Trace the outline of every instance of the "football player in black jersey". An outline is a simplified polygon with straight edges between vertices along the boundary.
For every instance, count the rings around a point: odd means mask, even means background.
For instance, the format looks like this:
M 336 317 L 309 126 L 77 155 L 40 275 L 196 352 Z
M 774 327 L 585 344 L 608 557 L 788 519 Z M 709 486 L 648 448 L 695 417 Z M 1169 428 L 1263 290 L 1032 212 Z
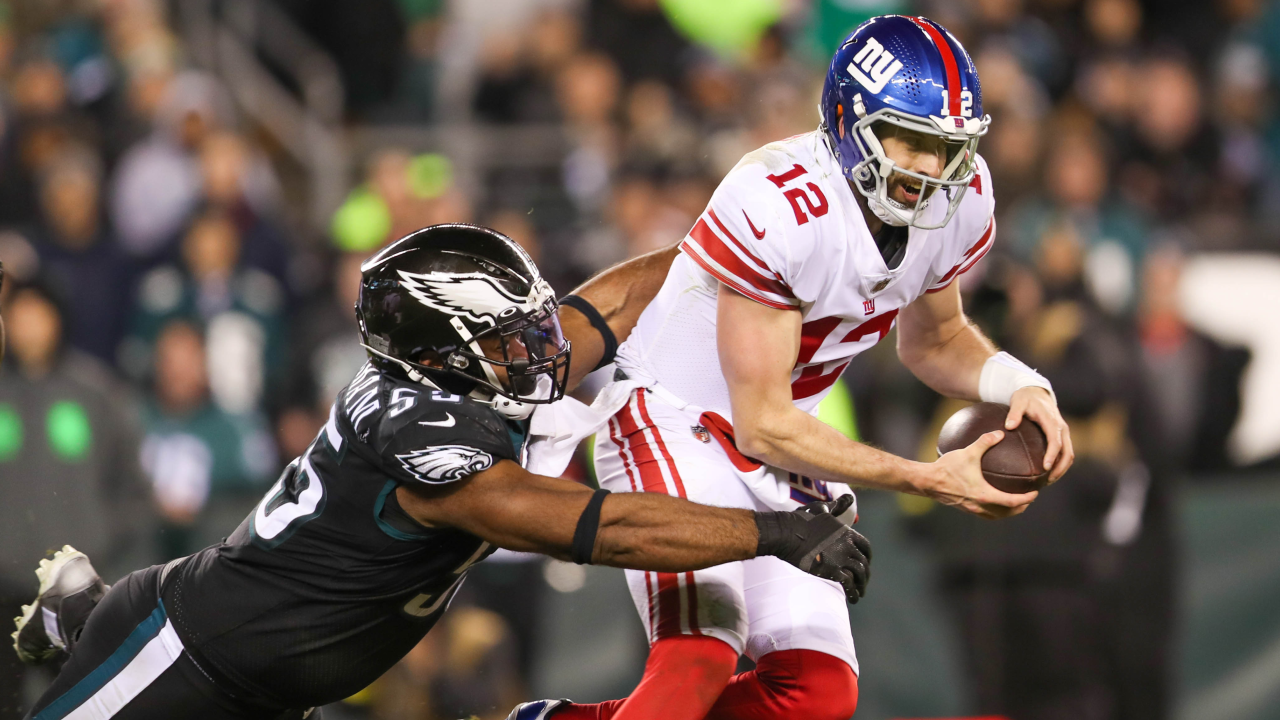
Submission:
M 19 620 L 15 640 L 19 654 L 32 661 L 70 652 L 62 671 L 28 717 L 38 720 L 69 718 L 302 718 L 313 708 L 352 695 L 376 679 L 416 645 L 442 614 L 471 566 L 499 547 L 615 566 L 677 573 L 769 553 L 842 585 L 852 601 L 864 592 L 871 550 L 863 538 L 836 518 L 844 508 L 817 503 L 793 512 L 767 513 L 704 506 L 659 494 L 629 493 L 614 497 L 565 480 L 531 474 L 522 467 L 530 415 L 537 406 L 558 400 L 592 369 L 606 362 L 660 286 L 676 250 L 661 251 L 616 266 L 559 303 L 527 254 L 510 239 L 484 227 L 450 224 L 425 228 L 391 244 L 364 264 L 357 317 L 369 361 L 337 398 L 325 427 L 302 456 L 291 462 L 257 507 L 224 542 L 185 558 L 130 574 L 106 591 L 85 556 L 67 547 L 40 567 L 41 594 Z

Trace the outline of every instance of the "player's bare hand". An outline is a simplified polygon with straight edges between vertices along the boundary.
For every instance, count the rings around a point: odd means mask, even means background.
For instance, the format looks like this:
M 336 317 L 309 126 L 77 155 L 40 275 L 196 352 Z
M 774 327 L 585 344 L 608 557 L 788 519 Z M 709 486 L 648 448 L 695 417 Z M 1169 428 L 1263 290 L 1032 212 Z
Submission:
M 982 475 L 981 460 L 986 451 L 1003 439 L 1004 433 L 998 430 L 983 434 L 968 447 L 944 454 L 930 466 L 933 472 L 929 486 L 924 489 L 927 496 L 941 503 L 990 519 L 1009 517 L 1023 512 L 1039 493 L 1012 494 L 1001 491 L 990 485 Z
M 1046 452 L 1044 458 L 1044 469 L 1051 470 L 1049 484 L 1056 482 L 1070 467 L 1074 460 L 1074 451 L 1068 425 L 1062 417 L 1053 397 L 1047 390 L 1037 387 L 1024 387 L 1014 393 L 1010 402 L 1010 410 L 1005 423 L 1006 430 L 1012 430 L 1018 427 L 1024 417 L 1031 419 L 1044 431 L 1047 441 Z

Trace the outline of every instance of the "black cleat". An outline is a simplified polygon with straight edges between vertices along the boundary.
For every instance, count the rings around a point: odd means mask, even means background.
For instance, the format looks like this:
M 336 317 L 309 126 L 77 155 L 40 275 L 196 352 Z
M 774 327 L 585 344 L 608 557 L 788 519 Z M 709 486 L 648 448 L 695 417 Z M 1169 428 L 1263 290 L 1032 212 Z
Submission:
M 15 650 L 22 661 L 31 664 L 41 664 L 62 656 L 69 655 L 84 625 L 93 609 L 103 597 L 107 589 L 86 555 L 65 544 L 51 559 L 42 559 L 36 571 L 40 584 L 39 593 L 32 604 L 23 606 L 23 615 L 15 619 L 16 630 L 13 634 Z

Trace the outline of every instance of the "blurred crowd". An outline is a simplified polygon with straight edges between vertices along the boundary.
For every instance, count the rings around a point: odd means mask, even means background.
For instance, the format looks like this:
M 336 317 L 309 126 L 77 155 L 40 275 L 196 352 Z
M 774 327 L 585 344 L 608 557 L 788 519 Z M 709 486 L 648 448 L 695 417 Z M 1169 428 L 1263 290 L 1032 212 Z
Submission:
M 461 169 L 450 148 L 386 143 L 357 159 L 349 195 L 323 228 L 299 211 L 299 170 L 237 104 L 220 76 L 193 66 L 173 17 L 177 0 L 11 0 L 0 4 L 0 257 L 10 278 L 0 302 L 10 334 L 0 387 L 0 606 L 11 611 L 35 589 L 30 569 L 44 551 L 68 542 L 90 553 L 108 580 L 143 564 L 186 554 L 224 536 L 319 428 L 336 393 L 363 362 L 352 313 L 362 259 L 393 238 L 436 221 L 474 221 L 497 228 L 527 247 L 560 293 L 610 263 L 679 241 L 702 210 L 720 179 L 748 150 L 814 128 L 825 63 L 840 38 L 865 17 L 888 12 L 925 13 L 963 41 L 977 65 L 992 126 L 981 146 L 998 197 L 996 253 L 962 279 L 969 311 L 992 337 L 1052 379 L 1080 455 L 1069 478 L 1015 522 L 980 525 L 905 498 L 901 512 L 940 558 L 940 584 L 963 627 L 977 705 L 1023 718 L 1164 718 L 1175 578 L 1170 503 L 1181 477 L 1228 472 L 1241 460 L 1228 447 L 1248 354 L 1192 327 L 1183 316 L 1179 278 L 1187 258 L 1211 251 L 1280 251 L 1280 119 L 1275 104 L 1280 58 L 1280 7 L 1266 0 L 893 0 L 727 3 L 751 14 L 703 21 L 693 0 L 379 0 L 276 3 L 335 60 L 346 91 L 347 128 L 467 126 L 505 138 L 557 136 L 550 162 L 501 162 Z M 391 717 L 501 716 L 527 686 L 542 566 L 514 561 L 478 575 L 472 600 L 387 680 L 347 710 Z M 862 437 L 904 456 L 930 459 L 937 426 L 954 409 L 906 374 L 884 342 L 847 371 Z M 1062 643 L 1071 648 L 1057 668 L 1034 661 Z M 6 680 L 0 706 L 10 706 L 23 688 Z M 513 577 L 532 590 L 513 600 Z

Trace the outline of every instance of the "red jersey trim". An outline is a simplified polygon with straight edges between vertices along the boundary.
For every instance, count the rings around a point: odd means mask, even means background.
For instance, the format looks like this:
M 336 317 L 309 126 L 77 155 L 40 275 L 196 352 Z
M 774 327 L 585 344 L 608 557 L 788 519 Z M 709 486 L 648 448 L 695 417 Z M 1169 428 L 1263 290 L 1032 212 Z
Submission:
M 787 302 L 773 299 L 746 285 L 701 255 L 702 250 L 696 243 L 692 243 L 687 240 L 681 246 L 681 250 L 704 270 L 714 277 L 740 294 L 764 305 L 778 309 L 794 309 L 799 305 L 798 301 Z
M 948 287 L 955 277 L 969 270 L 994 246 L 995 230 L 995 221 L 993 217 L 989 222 L 986 230 L 976 243 L 965 252 L 960 262 L 956 264 L 953 268 L 929 288 L 925 291 L 931 293 L 940 291 Z
M 705 256 L 736 278 L 739 283 L 748 284 L 761 292 L 774 295 L 778 299 L 788 300 L 794 298 L 792 291 L 761 263 L 761 267 L 752 267 L 737 254 L 710 228 L 705 219 L 700 218 L 690 232 L 686 243 L 690 238 L 702 250 Z
M 766 263 L 745 247 L 728 229 L 718 217 L 714 210 L 709 208 L 707 213 L 719 230 L 720 230 L 724 237 L 731 241 L 736 248 L 752 262 L 756 265 L 759 272 L 767 277 L 778 279 L 777 274 L 771 271 Z

